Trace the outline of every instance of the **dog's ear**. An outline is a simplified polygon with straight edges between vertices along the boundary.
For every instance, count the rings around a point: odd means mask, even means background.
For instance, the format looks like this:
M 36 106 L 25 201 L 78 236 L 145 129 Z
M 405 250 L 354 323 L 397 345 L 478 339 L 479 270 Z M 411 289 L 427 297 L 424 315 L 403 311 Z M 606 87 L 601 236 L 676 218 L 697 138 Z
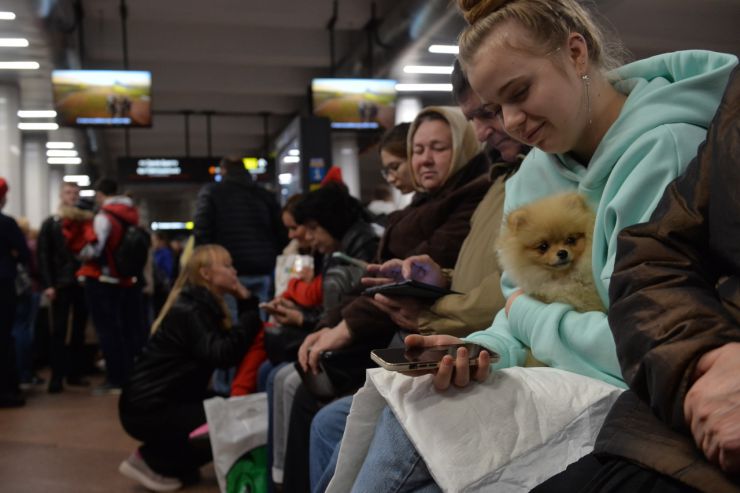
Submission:
M 589 210 L 589 207 L 584 196 L 578 193 L 572 193 L 567 196 L 566 204 L 572 209 Z
M 510 231 L 515 232 L 519 230 L 523 226 L 527 223 L 527 211 L 524 209 L 517 209 L 508 214 L 507 219 L 507 224 Z

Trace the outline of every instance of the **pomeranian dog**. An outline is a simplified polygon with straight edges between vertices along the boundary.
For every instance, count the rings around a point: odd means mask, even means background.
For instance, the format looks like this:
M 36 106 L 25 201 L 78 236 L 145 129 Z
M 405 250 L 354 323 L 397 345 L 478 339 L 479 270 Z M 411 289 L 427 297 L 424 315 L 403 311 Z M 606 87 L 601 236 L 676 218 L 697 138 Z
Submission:
M 507 217 L 497 242 L 498 257 L 502 268 L 526 294 L 546 303 L 559 302 L 570 304 L 579 312 L 596 311 L 606 311 L 596 289 L 592 273 L 591 254 L 595 215 L 581 195 L 573 192 L 553 195 L 528 204 L 509 213 Z

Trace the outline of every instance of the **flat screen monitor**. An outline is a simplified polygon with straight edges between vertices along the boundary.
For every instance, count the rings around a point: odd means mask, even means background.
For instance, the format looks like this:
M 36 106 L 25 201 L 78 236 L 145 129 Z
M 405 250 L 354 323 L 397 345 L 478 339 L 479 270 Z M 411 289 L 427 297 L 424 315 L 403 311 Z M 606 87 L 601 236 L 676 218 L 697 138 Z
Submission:
M 101 126 L 150 127 L 152 123 L 151 110 L 151 71 L 117 70 L 53 70 L 52 75 L 52 85 L 54 101 L 58 124 L 62 126 Z
M 328 117 L 331 121 L 331 127 L 337 129 L 364 129 L 391 128 L 395 122 L 396 81 L 387 79 L 316 78 L 312 80 L 311 87 L 313 113 L 315 116 Z

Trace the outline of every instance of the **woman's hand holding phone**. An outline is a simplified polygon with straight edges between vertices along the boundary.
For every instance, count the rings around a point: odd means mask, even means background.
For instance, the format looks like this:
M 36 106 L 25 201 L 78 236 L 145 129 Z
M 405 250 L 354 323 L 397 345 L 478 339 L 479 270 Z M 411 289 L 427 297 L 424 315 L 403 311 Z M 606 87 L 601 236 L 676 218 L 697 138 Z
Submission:
M 395 324 L 404 329 L 414 332 L 419 332 L 419 327 L 418 318 L 423 306 L 418 299 L 410 297 L 396 297 L 392 298 L 378 293 L 373 296 L 373 304 L 379 309 L 387 314 Z
M 418 255 L 409 257 L 405 259 L 393 259 L 381 264 L 372 264 L 368 265 L 367 272 L 373 277 L 366 277 L 362 278 L 362 284 L 369 287 L 404 281 L 405 280 L 413 280 L 439 287 L 447 287 L 447 281 L 442 273 L 442 269 L 429 255 Z
M 369 287 L 378 286 L 402 281 L 404 280 L 401 275 L 401 268 L 402 260 L 398 259 L 393 259 L 381 264 L 369 264 L 367 267 L 367 272 L 368 276 L 360 278 L 362 285 Z
M 448 355 L 444 356 L 440 362 L 439 367 L 434 373 L 434 385 L 437 390 L 446 390 L 452 383 L 457 387 L 466 387 L 472 380 L 484 381 L 489 374 L 490 356 L 489 351 L 481 351 L 478 357 L 478 366 L 470 367 L 468 356 L 468 350 L 464 347 L 459 347 L 455 359 Z M 424 347 L 457 344 L 464 343 L 461 339 L 447 335 L 422 336 L 413 334 L 405 338 L 406 347 Z M 431 373 L 427 371 L 420 373 L 408 373 L 415 375 Z

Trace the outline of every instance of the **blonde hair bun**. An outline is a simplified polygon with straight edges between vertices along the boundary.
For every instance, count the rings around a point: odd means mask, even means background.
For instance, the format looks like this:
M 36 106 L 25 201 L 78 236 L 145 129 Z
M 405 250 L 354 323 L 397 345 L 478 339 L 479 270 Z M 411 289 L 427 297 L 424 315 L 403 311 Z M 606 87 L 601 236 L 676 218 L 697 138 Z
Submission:
M 473 25 L 479 20 L 489 15 L 502 7 L 512 0 L 457 0 L 458 6 L 468 24 Z

